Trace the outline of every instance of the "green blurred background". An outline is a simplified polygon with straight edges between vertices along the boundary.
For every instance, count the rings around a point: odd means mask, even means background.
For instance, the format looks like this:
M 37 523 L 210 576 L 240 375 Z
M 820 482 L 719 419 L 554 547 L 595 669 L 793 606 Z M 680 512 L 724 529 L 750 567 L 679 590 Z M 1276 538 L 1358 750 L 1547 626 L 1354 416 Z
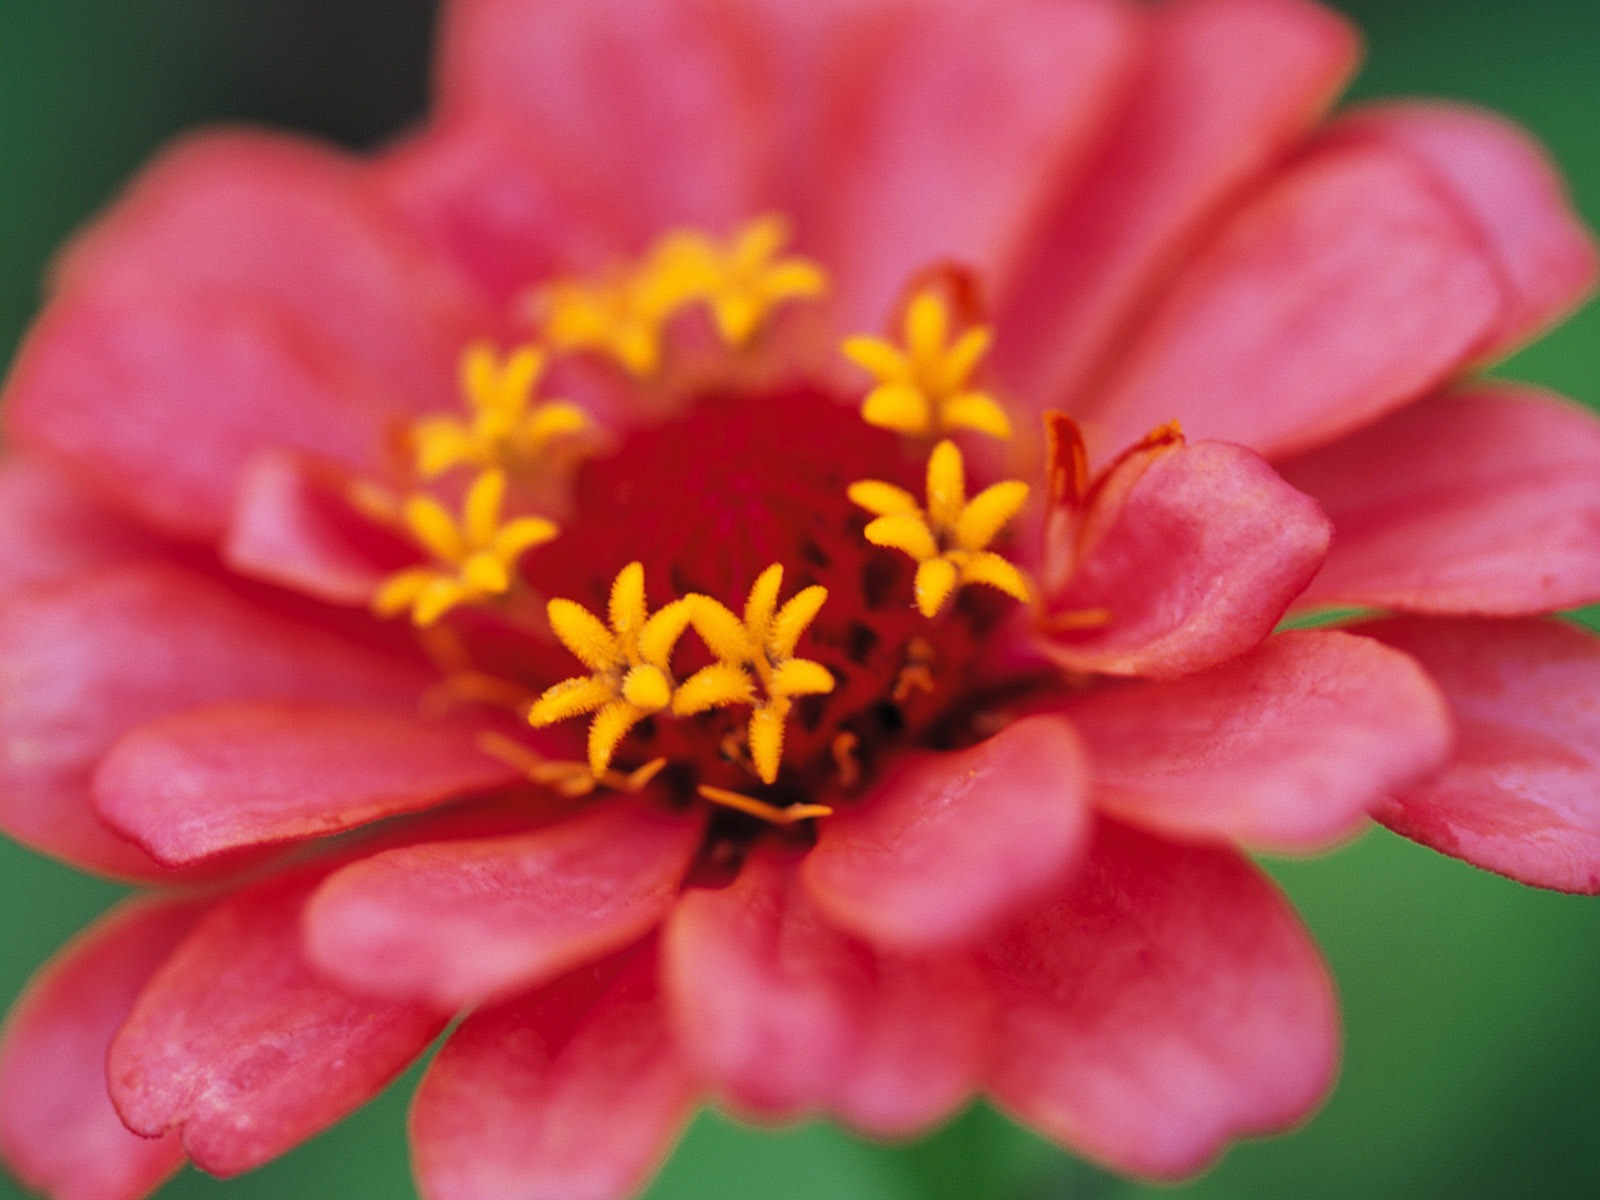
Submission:
M 709 1115 L 698 1121 L 653 1190 L 650 1200 L 990 1200 L 1165 1196 L 1202 1198 L 1600 1196 L 1600 901 L 1539 893 L 1454 863 L 1379 831 L 1330 859 L 1271 864 L 1324 946 L 1342 988 L 1348 1037 L 1343 1078 L 1327 1107 L 1299 1134 L 1235 1148 L 1213 1172 L 1183 1189 L 1145 1188 L 1103 1176 L 982 1109 L 967 1114 L 938 1136 L 907 1147 L 876 1148 L 820 1125 L 780 1134 L 747 1132 Z M 52 249 L 171 133 L 198 122 L 245 119 L 314 130 L 355 145 L 368 144 L 421 110 L 432 5 L 411 0 L 0 0 L 0 356 L 7 360 L 38 298 L 38 279 Z M 1437 95 L 1471 99 L 1509 113 L 1539 133 L 1566 168 L 1581 207 L 1600 224 L 1600 7 L 1591 0 L 1363 0 L 1342 5 L 1366 31 L 1370 54 L 1355 95 Z M 269 1168 L 224 1184 L 189 1171 L 161 1193 L 163 1200 L 413 1196 L 403 1141 L 404 1110 L 415 1072 L 362 1113 Z M 0 843 L 0 999 L 8 1003 L 32 970 L 118 891 Z M 1600 402 L 1600 311 L 1590 309 L 1503 370 Z M 0 1177 L 0 1200 L 24 1194 Z

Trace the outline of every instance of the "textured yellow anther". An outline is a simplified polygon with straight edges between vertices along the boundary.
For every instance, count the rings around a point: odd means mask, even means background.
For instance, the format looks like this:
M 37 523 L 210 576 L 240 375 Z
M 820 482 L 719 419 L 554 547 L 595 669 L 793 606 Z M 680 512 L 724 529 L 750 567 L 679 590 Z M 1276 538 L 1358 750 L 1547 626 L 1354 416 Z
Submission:
M 608 625 L 571 600 L 554 599 L 546 606 L 552 630 L 565 647 L 591 671 L 591 675 L 569 678 L 547 689 L 532 705 L 527 716 L 531 725 L 541 727 L 576 716 L 594 713 L 588 740 L 589 769 L 596 778 L 606 772 L 620 742 L 638 722 L 673 705 L 676 688 L 670 665 L 671 655 L 692 617 L 689 598 L 673 601 L 654 614 L 648 612 L 642 564 L 635 562 L 624 567 L 613 583 L 607 607 Z
M 701 595 L 690 596 L 692 625 L 719 661 L 695 673 L 679 690 L 674 709 L 685 714 L 744 703 L 754 706 L 748 728 L 749 754 L 763 783 L 775 783 L 781 764 L 785 724 L 796 698 L 832 692 L 834 676 L 820 663 L 794 657 L 794 648 L 827 599 L 827 589 L 817 586 L 805 588 L 780 607 L 778 601 L 783 579 L 783 566 L 775 563 L 762 572 L 749 591 L 742 618 L 716 600 Z
M 420 419 L 409 430 L 418 474 L 430 479 L 458 466 L 522 468 L 536 461 L 553 440 L 583 432 L 589 424 L 585 413 L 570 402 L 550 401 L 533 406 L 533 396 L 546 365 L 546 353 L 536 346 L 522 346 L 501 358 L 489 344 L 477 343 L 467 349 L 460 364 L 461 390 L 469 414 L 465 419 L 449 414 Z
M 959 587 L 973 582 L 995 588 L 1026 604 L 1032 595 L 1025 576 L 1015 565 L 987 548 L 1025 504 L 1030 490 L 1020 480 L 996 483 L 968 501 L 961 452 L 952 442 L 942 441 L 934 448 L 926 469 L 926 509 L 917 506 L 914 498 L 904 490 L 880 481 L 861 481 L 848 488 L 849 498 L 875 516 L 863 533 L 873 544 L 902 551 L 918 563 L 915 585 L 917 607 L 927 618 L 936 615 Z
M 951 315 L 945 298 L 930 287 L 914 294 L 903 318 L 901 346 L 882 338 L 860 335 L 844 340 L 843 354 L 873 377 L 874 385 L 863 403 L 862 416 L 868 423 L 912 436 L 938 436 L 962 428 L 1006 440 L 1012 433 L 1008 416 L 994 396 L 972 383 L 973 376 L 992 344 L 992 332 L 987 326 L 970 327 L 951 340 Z
M 437 565 L 408 568 L 388 577 L 371 602 L 378 615 L 392 616 L 409 609 L 415 625 L 431 626 L 452 608 L 506 593 L 512 584 L 512 567 L 524 552 L 555 537 L 559 531 L 552 521 L 526 515 L 501 523 L 507 481 L 503 470 L 483 471 L 467 493 L 459 522 L 432 496 L 412 495 L 400 509 L 401 520 L 416 542 L 436 560 Z
M 818 264 L 802 257 L 782 253 L 792 237 L 791 226 L 780 216 L 768 215 L 751 222 L 724 243 L 694 231 L 670 234 L 657 245 L 652 261 L 664 287 L 706 303 L 724 341 L 735 347 L 746 345 L 777 308 L 791 301 L 817 298 L 827 290 L 827 276 Z

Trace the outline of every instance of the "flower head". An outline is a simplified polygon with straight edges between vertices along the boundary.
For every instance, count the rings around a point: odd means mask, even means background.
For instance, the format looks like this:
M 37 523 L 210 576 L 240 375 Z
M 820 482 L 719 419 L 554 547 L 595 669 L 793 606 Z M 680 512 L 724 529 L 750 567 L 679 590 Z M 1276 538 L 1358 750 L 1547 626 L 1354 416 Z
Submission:
M 162 889 L 109 917 L 44 970 L 0 1047 L 0 1140 L 19 1172 L 58 1190 L 145 1194 L 184 1157 L 224 1175 L 274 1157 L 370 1097 L 463 1012 L 420 1086 L 411 1126 L 421 1190 L 432 1200 L 635 1192 L 702 1098 L 768 1120 L 824 1112 L 879 1136 L 924 1131 L 980 1092 L 1056 1140 L 1128 1174 L 1170 1179 L 1202 1168 L 1232 1139 L 1299 1121 L 1330 1086 L 1338 1044 L 1333 991 L 1314 946 L 1246 850 L 1321 851 L 1377 819 L 1443 850 L 1540 885 L 1600 891 L 1594 638 L 1547 615 L 1600 597 L 1600 422 L 1558 399 L 1459 376 L 1567 310 L 1595 278 L 1594 247 L 1526 140 L 1476 113 L 1402 105 L 1307 128 L 1353 60 L 1349 31 L 1301 2 L 750 5 L 737 23 L 691 5 L 459 0 L 450 7 L 439 120 L 370 162 L 256 134 L 213 135 L 172 152 L 71 252 L 7 387 L 13 592 L 0 614 L 9 704 L 0 825 L 45 852 Z M 1280 629 L 1283 618 L 1342 605 L 1391 614 L 1346 628 Z M 553 469 L 551 441 L 593 427 L 576 472 Z M 883 69 L 846 87 L 829 65 L 846 46 Z M 1234 82 L 1264 54 L 1278 72 L 1246 101 Z M 502 357 L 484 339 L 515 326 L 520 340 Z

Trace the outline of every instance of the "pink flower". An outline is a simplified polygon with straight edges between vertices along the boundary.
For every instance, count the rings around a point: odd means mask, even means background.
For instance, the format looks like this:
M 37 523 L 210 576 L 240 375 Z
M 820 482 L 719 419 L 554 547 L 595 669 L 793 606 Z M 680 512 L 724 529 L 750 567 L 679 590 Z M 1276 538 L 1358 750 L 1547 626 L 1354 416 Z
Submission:
M 1536 148 L 1487 114 L 1413 103 L 1323 118 L 1356 58 L 1348 29 L 1300 0 L 1045 3 L 458 0 L 449 12 L 433 122 L 370 161 L 260 133 L 205 134 L 172 151 L 66 253 L 5 394 L 11 457 L 0 476 L 0 650 L 9 675 L 0 826 L 46 854 L 161 889 L 112 913 L 43 969 L 0 1040 L 0 1147 L 21 1178 L 55 1196 L 117 1200 L 145 1195 L 186 1157 L 221 1175 L 258 1166 L 363 1103 L 465 1011 L 419 1088 L 412 1125 L 421 1190 L 432 1199 L 623 1197 L 638 1188 L 702 1098 L 765 1120 L 821 1111 L 885 1137 L 924 1131 L 979 1092 L 1059 1142 L 1124 1172 L 1165 1179 L 1200 1170 L 1232 1140 L 1299 1122 L 1329 1087 L 1337 1055 L 1336 1005 L 1318 952 L 1246 849 L 1324 850 L 1376 819 L 1445 852 L 1542 887 L 1600 891 L 1600 645 L 1547 613 L 1600 600 L 1600 424 L 1578 407 L 1527 388 L 1461 380 L 1571 309 L 1595 280 L 1595 250 Z M 1275 631 L 1283 616 L 1342 606 L 1393 614 L 1342 629 Z

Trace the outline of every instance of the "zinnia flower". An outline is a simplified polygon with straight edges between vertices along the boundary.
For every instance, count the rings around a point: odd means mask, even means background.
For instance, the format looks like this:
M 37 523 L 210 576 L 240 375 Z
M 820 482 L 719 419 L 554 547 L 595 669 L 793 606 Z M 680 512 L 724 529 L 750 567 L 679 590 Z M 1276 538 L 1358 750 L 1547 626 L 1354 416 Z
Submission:
M 456 0 L 447 16 L 435 117 L 373 159 L 264 133 L 206 133 L 169 152 L 68 252 L 8 383 L 0 653 L 7 675 L 0 825 L 41 852 L 155 889 L 109 915 L 42 970 L 0 1042 L 0 1147 L 22 1179 L 54 1196 L 119 1200 L 145 1195 L 186 1157 L 220 1175 L 260 1165 L 367 1100 L 463 1013 L 422 1080 L 411 1122 L 421 1190 L 435 1200 L 625 1197 L 639 1187 L 702 1099 L 762 1120 L 824 1112 L 874 1136 L 914 1135 L 983 1093 L 1027 1125 L 1116 1170 L 1162 1179 L 1199 1171 L 1233 1139 L 1293 1126 L 1323 1097 L 1337 1062 L 1336 1004 L 1316 948 L 1246 850 L 1324 850 L 1376 819 L 1444 852 L 1545 888 L 1600 890 L 1600 645 L 1549 613 L 1600 599 L 1600 423 L 1534 389 L 1466 378 L 1570 309 L 1594 282 L 1596 254 L 1536 147 L 1490 115 L 1416 103 L 1323 117 L 1356 59 L 1351 32 L 1301 0 L 791 3 L 786 0 Z M 1350 627 L 1278 630 L 1285 614 L 1365 610 Z

